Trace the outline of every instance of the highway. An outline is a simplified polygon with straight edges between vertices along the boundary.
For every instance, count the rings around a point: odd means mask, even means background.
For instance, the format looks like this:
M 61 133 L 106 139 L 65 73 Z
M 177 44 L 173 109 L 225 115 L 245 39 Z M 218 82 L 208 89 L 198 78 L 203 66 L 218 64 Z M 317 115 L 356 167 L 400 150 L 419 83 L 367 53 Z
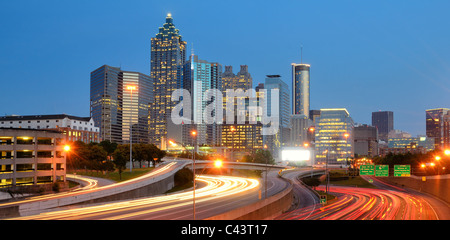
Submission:
M 75 178 L 88 183 L 73 191 L 26 198 L 22 200 L 4 203 L 0 204 L 0 208 L 5 207 L 20 206 L 20 219 L 189 219 L 193 218 L 192 202 L 193 192 L 189 191 L 173 194 L 142 198 L 138 200 L 115 202 L 91 205 L 77 205 L 59 204 L 63 201 L 70 202 L 74 199 L 81 198 L 86 199 L 87 195 L 101 193 L 101 195 L 119 188 L 171 172 L 180 167 L 180 164 L 186 164 L 186 161 L 169 161 L 144 176 L 120 183 L 106 183 L 100 184 L 101 181 L 80 176 L 69 175 L 70 178 Z M 283 191 L 289 186 L 288 182 L 278 178 L 276 170 L 269 172 L 266 189 L 264 178 L 265 174 L 259 180 L 235 177 L 198 175 L 196 193 L 196 219 L 202 219 L 217 215 L 258 201 L 266 196 L 265 189 L 268 197 Z
M 445 205 L 445 203 L 436 200 L 432 197 L 386 184 L 374 178 L 374 185 L 379 188 L 364 188 L 337 186 L 330 185 L 329 192 L 338 198 L 323 207 L 320 203 L 314 204 L 288 212 L 276 218 L 279 220 L 431 220 L 448 219 L 448 206 L 437 206 L 440 205 Z M 325 186 L 320 186 L 317 190 L 325 190 Z M 365 177 L 366 181 L 370 178 Z M 438 209 L 443 212 L 435 211 Z
M 128 201 L 121 201 L 112 203 L 52 212 L 42 213 L 38 215 L 16 218 L 14 220 L 53 220 L 57 219 L 70 220 L 115 220 L 138 219 L 193 219 L 193 191 L 187 191 L 178 193 Z M 196 218 L 200 219 L 208 217 L 212 213 L 225 211 L 258 199 L 258 192 L 260 185 L 258 180 L 235 177 L 219 176 L 208 176 L 202 175 L 197 177 L 197 182 L 201 185 L 196 191 Z
M 82 176 L 78 176 L 79 180 L 90 182 L 87 185 L 72 191 L 44 195 L 24 198 L 26 199 L 14 201 L 10 201 L 0 204 L 0 208 L 4 208 L 16 206 L 19 206 L 21 214 L 30 214 L 51 208 L 63 206 L 64 204 L 68 205 L 77 203 L 77 201 L 84 201 L 89 200 L 97 195 L 102 196 L 107 196 L 108 194 L 119 193 L 122 189 L 126 189 L 134 185 L 144 184 L 149 181 L 156 178 L 170 173 L 184 165 L 186 162 L 181 161 L 179 162 L 169 162 L 158 167 L 152 171 L 139 177 L 130 180 L 112 184 L 104 184 L 103 186 L 99 186 L 97 180 L 90 179 Z

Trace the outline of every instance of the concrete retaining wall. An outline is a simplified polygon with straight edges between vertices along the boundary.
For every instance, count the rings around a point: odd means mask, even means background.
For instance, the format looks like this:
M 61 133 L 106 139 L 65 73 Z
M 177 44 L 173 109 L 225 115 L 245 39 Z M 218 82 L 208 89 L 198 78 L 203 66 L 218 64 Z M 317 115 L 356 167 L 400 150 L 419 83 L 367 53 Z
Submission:
M 422 176 L 400 177 L 388 177 L 378 178 L 378 179 L 400 187 L 407 187 L 416 190 L 428 193 L 437 197 L 450 204 L 450 175 L 438 175 L 436 176 L 426 176 L 426 181 L 422 181 Z
M 252 204 L 238 208 L 228 212 L 211 217 L 204 219 L 207 220 L 251 220 L 272 219 L 277 216 L 281 215 L 281 214 L 289 209 L 292 203 L 293 199 L 293 189 L 291 184 L 288 188 L 278 194 Z

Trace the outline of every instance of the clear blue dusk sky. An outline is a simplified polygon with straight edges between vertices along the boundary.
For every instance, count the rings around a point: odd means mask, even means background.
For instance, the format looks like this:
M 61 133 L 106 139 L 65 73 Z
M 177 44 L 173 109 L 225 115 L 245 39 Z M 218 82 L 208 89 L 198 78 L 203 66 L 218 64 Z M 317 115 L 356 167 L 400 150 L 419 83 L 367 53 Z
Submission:
M 247 64 L 255 85 L 264 80 L 266 74 L 280 74 L 285 82 L 291 87 L 291 63 L 300 61 L 300 46 L 303 45 L 303 63 L 311 63 L 311 109 L 339 107 L 347 108 L 355 122 L 371 124 L 371 112 L 381 110 L 394 111 L 394 128 L 414 134 L 425 134 L 425 110 L 431 108 L 450 107 L 450 13 L 450 1 L 418 1 L 414 0 L 396 1 L 379 0 L 375 1 L 313 1 L 309 0 L 245 1 L 185 1 L 95 1 L 75 0 L 7 1 L 0 1 L 1 36 L 0 41 L 0 78 L 2 89 L 2 100 L 0 115 L 69 114 L 79 116 L 89 116 L 89 98 L 90 72 L 104 64 L 121 67 L 125 70 L 135 71 L 150 74 L 150 38 L 156 34 L 164 22 L 167 13 L 172 13 L 175 25 L 188 43 L 188 55 L 193 42 L 196 54 L 202 59 L 232 66 L 237 73 L 241 64 Z

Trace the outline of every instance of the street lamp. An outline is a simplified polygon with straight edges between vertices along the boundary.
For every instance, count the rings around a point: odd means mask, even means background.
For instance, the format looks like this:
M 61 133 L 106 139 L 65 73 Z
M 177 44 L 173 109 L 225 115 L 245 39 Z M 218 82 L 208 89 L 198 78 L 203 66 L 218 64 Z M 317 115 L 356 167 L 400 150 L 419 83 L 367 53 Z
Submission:
M 129 128 L 130 133 L 129 136 L 130 134 L 130 172 L 132 172 L 133 165 L 132 162 L 132 107 L 133 109 L 132 102 L 132 94 L 133 90 L 136 90 L 136 86 L 127 86 L 127 90 L 130 90 L 130 124 L 130 130 Z
M 68 154 L 70 150 L 70 145 L 65 145 L 63 148 L 64 151 L 66 155 L 66 162 L 67 166 L 69 161 L 68 160 Z
M 192 160 L 193 178 L 193 217 L 194 221 L 196 219 L 195 214 L 195 187 L 196 183 L 195 168 L 195 152 L 196 144 L 194 144 L 194 138 L 196 142 L 196 139 L 197 133 L 194 129 L 192 132 L 191 130 L 191 134 L 193 138 L 193 152 L 192 156 L 193 162 Z
M 446 149 L 444 152 L 445 155 L 450 155 L 450 149 Z

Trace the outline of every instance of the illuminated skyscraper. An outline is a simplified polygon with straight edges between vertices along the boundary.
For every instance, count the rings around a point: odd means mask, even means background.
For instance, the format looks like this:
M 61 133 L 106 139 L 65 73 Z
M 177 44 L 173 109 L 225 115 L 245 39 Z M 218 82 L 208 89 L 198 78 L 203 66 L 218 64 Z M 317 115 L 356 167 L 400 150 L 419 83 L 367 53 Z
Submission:
M 450 148 L 450 109 L 446 108 L 439 108 L 437 109 L 432 109 L 426 110 L 426 136 L 430 138 L 434 138 L 435 149 L 441 149 Z
M 292 98 L 293 104 L 293 114 L 302 114 L 309 118 L 310 104 L 310 64 L 300 64 L 292 63 L 292 70 L 293 90 L 292 94 L 293 100 Z
M 315 136 L 316 162 L 320 164 L 325 164 L 327 160 L 327 153 L 328 155 L 328 164 L 335 165 L 345 165 L 347 158 L 353 157 L 353 131 L 354 123 L 348 112 L 345 108 L 337 109 L 321 109 L 320 117 L 316 117 Z
M 245 122 L 238 124 L 238 114 L 242 114 L 242 112 L 238 112 L 238 97 L 234 97 L 234 123 L 232 124 L 225 121 L 222 127 L 221 145 L 230 149 L 233 153 L 233 160 L 240 159 L 243 155 L 252 153 L 257 149 L 262 149 L 262 140 L 261 131 L 262 125 L 259 121 L 257 124 L 251 124 L 249 120 L 255 121 L 255 119 L 250 119 L 249 112 L 250 108 L 249 101 L 257 101 L 258 96 L 258 90 L 264 86 L 260 84 L 256 89 L 256 93 L 257 95 L 252 98 L 244 98 L 245 110 Z M 236 74 L 233 73 L 231 66 L 225 66 L 225 71 L 222 75 L 222 88 L 223 96 L 224 116 L 226 116 L 226 100 L 227 102 L 226 90 L 229 89 L 234 90 L 241 89 L 245 91 L 252 89 L 252 79 L 251 75 L 248 71 L 248 65 L 240 65 L 240 71 Z
M 151 142 L 158 145 L 162 144 L 162 139 L 167 140 L 167 123 L 170 119 L 172 110 L 175 104 L 171 100 L 171 96 L 174 90 L 182 87 L 182 66 L 185 61 L 186 42 L 182 40 L 179 30 L 175 28 L 171 14 L 169 13 L 166 18 L 166 21 L 154 38 L 151 39 L 151 71 L 150 76 L 154 82 L 153 90 L 154 92 L 154 101 L 150 111 L 151 119 L 150 123 L 151 135 Z
M 149 109 L 152 99 L 152 82 L 149 76 L 138 72 L 125 71 L 118 68 L 105 65 L 91 72 L 90 109 L 90 113 L 95 122 L 95 126 L 99 127 L 101 139 L 119 143 L 128 143 L 130 140 L 130 125 L 132 128 L 132 134 L 133 142 L 144 143 L 149 143 Z M 133 91 L 128 87 L 134 87 Z

